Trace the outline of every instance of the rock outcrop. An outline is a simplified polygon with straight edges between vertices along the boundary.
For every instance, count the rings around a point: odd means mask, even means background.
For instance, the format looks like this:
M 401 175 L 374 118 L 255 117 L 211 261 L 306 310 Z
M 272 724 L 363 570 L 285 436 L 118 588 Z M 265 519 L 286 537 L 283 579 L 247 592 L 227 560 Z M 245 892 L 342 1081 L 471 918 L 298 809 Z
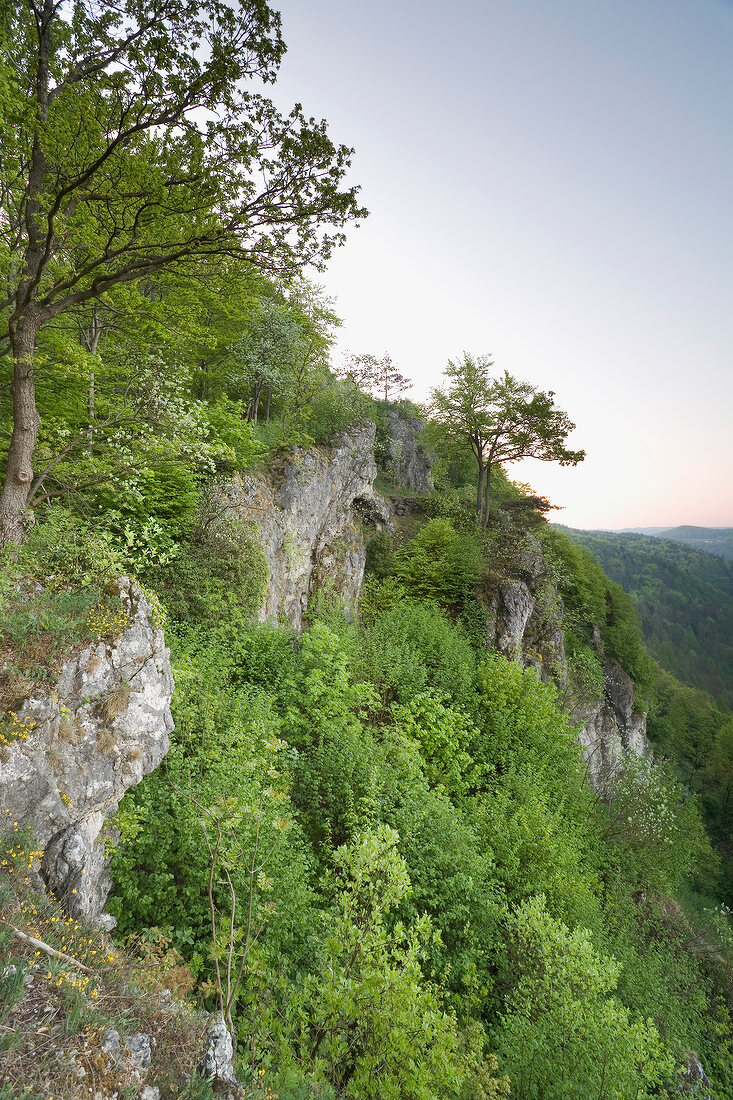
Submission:
M 416 493 L 426 493 L 435 489 L 431 472 L 433 461 L 432 457 L 420 443 L 419 438 L 424 426 L 423 420 L 413 417 L 401 417 L 396 410 L 388 410 L 386 416 L 386 432 L 387 472 L 396 485 Z
M 234 1053 L 232 1040 L 223 1016 L 219 1013 L 213 1017 L 207 1030 L 206 1047 L 202 1063 L 202 1072 L 204 1077 L 212 1081 L 218 1095 L 225 1097 L 229 1100 L 238 1100 L 243 1094 L 243 1088 L 239 1085 L 234 1069 Z
M 103 925 L 111 926 L 112 919 L 101 915 L 110 887 L 102 836 L 106 819 L 114 813 L 125 792 L 158 766 L 168 749 L 168 735 L 173 727 L 170 709 L 173 681 L 162 631 L 153 624 L 150 606 L 141 591 L 124 577 L 118 583 L 119 595 L 128 618 L 126 627 L 114 640 L 93 642 L 68 659 L 51 691 L 41 689 L 27 697 L 17 709 L 18 721 L 33 724 L 28 737 L 5 746 L 0 766 L 0 804 L 4 811 L 0 829 L 7 829 L 14 821 L 30 827 L 43 854 L 40 874 L 46 886 L 58 897 L 71 915 L 95 918 Z
M 511 567 L 493 578 L 488 595 L 488 620 L 487 645 L 511 660 L 518 661 L 525 667 L 536 667 L 543 680 L 553 679 L 564 686 L 566 679 L 566 665 L 563 636 L 561 627 L 563 606 L 552 581 L 548 579 L 546 564 L 539 539 L 526 532 L 515 548 Z
M 624 753 L 630 752 L 640 756 L 651 756 L 651 748 L 647 738 L 645 716 L 634 709 L 634 683 L 615 658 L 604 658 L 599 631 L 595 628 L 593 645 L 603 665 L 603 698 L 592 702 L 573 701 L 568 684 L 568 670 L 562 630 L 563 605 L 543 557 L 541 544 L 533 535 L 525 533 L 515 547 L 510 567 L 492 580 L 488 601 L 488 646 L 525 667 L 536 667 L 543 680 L 551 679 L 568 695 L 571 720 L 580 727 L 579 739 L 583 747 L 590 781 L 597 792 L 604 796 L 610 794 L 613 779 L 622 765 Z
M 622 766 L 624 753 L 633 753 L 638 756 L 651 756 L 651 750 L 646 731 L 646 716 L 634 709 L 634 682 L 614 658 L 604 661 L 604 697 L 596 704 L 578 704 L 571 709 L 571 719 L 582 726 L 579 736 L 583 748 L 590 781 L 599 794 L 610 796 L 614 777 Z
M 256 523 L 267 560 L 269 573 L 266 599 L 259 613 L 260 621 L 283 621 L 300 631 L 309 599 L 320 590 L 341 597 L 347 606 L 355 605 L 363 579 L 366 553 L 357 520 L 378 528 L 388 523 L 389 513 L 384 501 L 372 489 L 377 470 L 374 455 L 375 425 L 369 421 L 344 432 L 330 448 L 319 447 L 306 450 L 292 447 L 283 464 L 264 477 L 242 474 L 223 490 L 227 506 L 239 521 Z

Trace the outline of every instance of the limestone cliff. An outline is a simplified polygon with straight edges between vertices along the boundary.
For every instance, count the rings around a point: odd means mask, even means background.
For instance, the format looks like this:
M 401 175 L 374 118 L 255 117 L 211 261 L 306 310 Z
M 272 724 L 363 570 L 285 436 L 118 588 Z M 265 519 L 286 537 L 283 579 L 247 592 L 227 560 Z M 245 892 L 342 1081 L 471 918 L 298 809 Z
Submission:
M 226 505 L 240 521 L 256 523 L 267 560 L 269 575 L 266 598 L 259 612 L 260 621 L 285 621 L 297 630 L 302 629 L 304 613 L 312 596 L 321 589 L 341 597 L 347 606 L 355 606 L 363 579 L 366 553 L 357 520 L 379 527 L 389 522 L 386 504 L 374 493 L 373 484 L 377 473 L 374 455 L 375 424 L 367 421 L 344 432 L 331 448 L 319 447 L 303 450 L 294 446 L 281 462 L 262 476 L 241 475 L 222 490 Z
M 513 545 L 510 559 L 498 562 L 488 577 L 484 597 L 489 612 L 487 645 L 511 660 L 518 660 L 526 667 L 537 667 L 543 680 L 553 679 L 561 685 L 565 684 L 567 671 L 562 628 L 563 606 L 545 561 L 540 541 L 529 532 L 523 532 Z
M 126 627 L 114 640 L 94 642 L 69 657 L 51 691 L 39 687 L 17 707 L 17 719 L 32 729 L 28 737 L 5 746 L 0 765 L 0 803 L 5 811 L 0 830 L 17 822 L 31 827 L 43 855 L 40 876 L 71 915 L 99 918 L 110 888 L 101 833 L 125 792 L 158 766 L 168 749 L 168 736 L 173 726 L 170 710 L 173 680 L 162 631 L 153 624 L 150 606 L 141 591 L 124 577 L 117 584 L 127 619 Z
M 615 659 L 604 655 L 599 632 L 595 629 L 593 643 L 603 666 L 603 695 L 591 701 L 575 699 L 570 685 L 562 629 L 563 606 L 537 538 L 526 531 L 514 546 L 510 564 L 505 563 L 490 579 L 488 594 L 485 598 L 489 609 L 488 646 L 526 667 L 536 667 L 544 680 L 552 679 L 562 692 L 572 720 L 579 728 L 579 739 L 583 748 L 590 782 L 601 795 L 609 795 L 613 778 L 622 763 L 624 752 L 651 757 L 651 749 L 646 732 L 646 716 L 634 709 L 634 682 Z
M 588 775 L 595 789 L 601 794 L 610 795 L 614 778 L 622 763 L 624 753 L 631 752 L 639 756 L 651 756 L 651 749 L 646 732 L 646 716 L 634 709 L 634 682 L 615 659 L 609 657 L 604 663 L 604 695 L 600 701 L 591 704 L 577 703 L 571 709 L 571 720 L 581 725 L 580 736 L 588 769 Z
M 388 410 L 386 414 L 386 472 L 396 485 L 415 493 L 431 492 L 434 488 L 432 473 L 433 458 L 420 442 L 420 436 L 424 427 L 424 422 L 418 418 L 401 416 L 396 410 Z

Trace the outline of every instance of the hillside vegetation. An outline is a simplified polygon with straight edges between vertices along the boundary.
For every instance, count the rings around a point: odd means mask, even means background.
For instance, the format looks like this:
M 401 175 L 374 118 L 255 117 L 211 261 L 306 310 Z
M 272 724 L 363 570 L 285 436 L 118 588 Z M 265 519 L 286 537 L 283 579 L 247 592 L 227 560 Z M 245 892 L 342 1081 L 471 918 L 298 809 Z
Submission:
M 700 527 L 689 525 L 682 525 L 672 528 L 645 528 L 635 529 L 635 533 L 645 534 L 676 542 L 730 559 L 733 558 L 733 528 L 718 528 Z
M 645 640 L 650 650 L 663 667 L 680 679 L 711 694 L 729 709 L 733 709 L 733 561 L 666 539 L 640 535 L 568 530 L 572 539 L 592 552 L 608 575 L 630 594 L 640 618 Z
M 423 504 L 428 514 L 397 541 L 376 535 L 358 620 L 350 623 L 327 598 L 312 608 L 309 629 L 300 637 L 281 627 L 250 622 L 265 582 L 235 564 L 257 561 L 252 543 L 177 543 L 172 564 L 139 560 L 138 573 L 165 601 L 176 682 L 174 743 L 164 765 L 125 798 L 117 821 L 123 838 L 113 858 L 118 939 L 163 936 L 169 963 L 188 975 L 203 1006 L 222 1008 L 238 1041 L 238 1067 L 248 1097 L 469 1098 L 509 1095 L 531 1097 L 677 1095 L 679 1066 L 699 1053 L 717 1098 L 731 1095 L 730 971 L 727 915 L 715 900 L 718 870 L 694 799 L 670 771 L 631 767 L 609 806 L 588 787 L 577 738 L 553 685 L 484 648 L 485 610 L 477 596 L 491 573 L 519 570 L 529 514 L 551 567 L 546 584 L 562 596 L 570 670 L 578 683 L 591 683 L 601 660 L 593 646 L 593 623 L 600 627 L 602 650 L 632 670 L 662 729 L 666 715 L 671 760 L 683 746 L 694 756 L 712 734 L 697 712 L 678 721 L 679 688 L 668 695 L 643 647 L 630 601 L 581 550 L 527 509 L 498 510 L 486 533 L 476 526 L 460 482 L 461 454 L 447 449 L 443 485 Z M 71 529 L 83 534 L 68 581 L 82 590 L 131 551 L 110 532 L 91 531 L 80 516 L 55 509 L 40 519 L 6 576 L 54 576 L 64 590 L 63 541 Z M 492 497 L 509 505 L 522 497 L 497 475 Z M 77 1024 L 83 1036 L 99 1024 L 81 999 Z M 190 1095 L 171 1083 L 165 1096 Z
M 729 863 L 733 849 L 733 724 L 715 702 L 663 672 L 646 651 L 631 599 L 582 548 L 542 519 L 550 504 L 509 483 L 504 466 L 523 456 L 575 465 L 585 454 L 565 446 L 572 422 L 547 394 L 471 355 L 450 363 L 420 442 L 435 455 L 435 490 L 419 495 L 398 482 L 387 413 L 417 414 L 388 355 L 358 354 L 339 370 L 330 357 L 339 323 L 332 301 L 298 272 L 326 260 L 347 222 L 364 214 L 345 179 L 351 154 L 298 107 L 284 118 L 262 93 L 284 52 L 278 16 L 260 1 L 234 8 L 214 0 L 160 0 L 153 19 L 138 2 L 68 6 L 61 0 L 37 20 L 24 4 L 4 12 L 0 74 L 2 162 L 0 383 L 14 398 L 0 407 L 3 487 L 0 503 L 0 767 L 35 745 L 23 701 L 53 696 L 64 659 L 92 641 L 110 649 L 129 623 L 114 587 L 122 574 L 141 585 L 173 655 L 175 728 L 166 760 L 122 799 L 105 835 L 114 886 L 115 943 L 40 893 L 38 844 L 9 813 L 0 813 L 0 1100 L 191 1100 L 213 1096 L 194 1055 L 203 1010 L 220 1015 L 236 1045 L 236 1066 L 246 1100 L 625 1100 L 677 1096 L 703 1064 L 712 1100 L 733 1100 L 733 951 Z M 401 505 L 391 530 L 349 512 L 349 552 L 366 544 L 367 576 L 356 607 L 344 607 L 325 578 L 305 599 L 305 630 L 258 619 L 271 575 L 257 522 L 221 505 L 226 492 L 263 473 L 297 491 L 289 471 L 319 460 L 345 428 L 365 418 L 375 421 L 379 485 Z M 632 676 L 660 763 L 628 753 L 602 793 L 591 786 L 570 711 L 602 705 L 609 663 Z M 498 587 L 526 596 L 529 584 L 555 650 L 503 656 L 488 644 Z M 149 1059 L 136 1077 L 99 1053 L 108 1025 L 129 1045 L 145 1028 Z M 110 722 L 130 700 L 129 681 L 103 702 Z M 114 739 L 99 738 L 95 748 L 118 766 Z M 80 731 L 65 717 L 58 736 L 73 746 Z M 292 538 L 280 550 L 295 569 Z

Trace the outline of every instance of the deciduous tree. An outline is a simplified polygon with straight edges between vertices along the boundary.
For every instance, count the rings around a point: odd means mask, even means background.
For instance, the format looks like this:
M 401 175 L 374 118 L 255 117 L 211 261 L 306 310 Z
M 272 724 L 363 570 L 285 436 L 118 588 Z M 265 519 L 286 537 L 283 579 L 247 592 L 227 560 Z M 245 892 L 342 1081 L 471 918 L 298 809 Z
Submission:
M 546 461 L 556 461 L 563 465 L 574 465 L 584 459 L 586 452 L 570 450 L 566 445 L 567 437 L 575 426 L 566 413 L 555 407 L 553 391 L 543 392 L 505 372 L 501 378 L 493 379 L 489 372 L 494 362 L 487 356 L 474 357 L 466 353 L 458 362 L 449 361 L 445 374 L 448 381 L 444 387 L 433 389 L 429 409 L 431 415 L 469 442 L 477 464 L 477 516 L 483 527 L 487 526 L 490 512 L 490 480 L 493 467 L 530 457 Z
M 348 356 L 342 369 L 342 374 L 360 388 L 372 393 L 386 402 L 393 400 L 412 386 L 409 379 L 400 373 L 387 353 L 380 359 L 371 354 L 353 355 Z
M 38 332 L 59 314 L 103 296 L 110 288 L 171 267 L 193 276 L 199 258 L 223 253 L 242 258 L 268 271 L 289 271 L 307 262 L 319 264 L 342 239 L 345 222 L 366 213 L 357 205 L 356 188 L 342 186 L 352 151 L 330 141 L 325 123 L 306 118 L 299 104 L 285 117 L 251 83 L 273 82 L 284 50 L 279 17 L 263 0 L 149 0 L 23 0 L 4 7 L 5 60 L 0 80 L 0 276 L 4 331 L 0 338 L 12 355 L 14 420 L 0 505 L 0 545 L 23 539 L 27 504 L 34 485 L 34 449 L 40 421 L 35 399 L 34 362 Z

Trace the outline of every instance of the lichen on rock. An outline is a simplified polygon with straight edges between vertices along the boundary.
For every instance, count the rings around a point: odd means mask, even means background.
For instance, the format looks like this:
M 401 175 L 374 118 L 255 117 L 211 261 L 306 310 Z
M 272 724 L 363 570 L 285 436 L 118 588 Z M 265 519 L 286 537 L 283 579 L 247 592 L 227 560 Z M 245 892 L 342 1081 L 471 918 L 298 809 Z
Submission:
M 168 736 L 173 727 L 170 706 L 173 684 L 169 656 L 160 627 L 154 624 L 150 606 L 141 589 L 124 577 L 115 584 L 124 610 L 126 625 L 116 638 L 93 642 L 68 658 L 51 690 L 40 686 L 17 707 L 18 720 L 32 723 L 30 735 L 5 747 L 0 766 L 0 803 L 5 821 L 14 821 L 30 828 L 43 855 L 39 876 L 71 915 L 91 917 L 109 926 L 112 919 L 100 916 L 110 888 L 103 842 L 105 822 L 115 811 L 125 792 L 158 766 L 168 750 Z
M 259 611 L 259 621 L 283 621 L 300 631 L 309 601 L 316 592 L 325 590 L 342 599 L 347 607 L 355 606 L 363 580 L 366 552 L 358 524 L 363 521 L 377 528 L 388 523 L 388 510 L 372 488 L 377 471 L 374 456 L 375 424 L 366 421 L 341 434 L 331 448 L 315 447 L 305 450 L 293 446 L 286 457 L 284 466 L 263 476 L 240 475 L 221 489 L 226 505 L 239 521 L 256 524 L 268 564 L 269 578 L 265 600 Z

